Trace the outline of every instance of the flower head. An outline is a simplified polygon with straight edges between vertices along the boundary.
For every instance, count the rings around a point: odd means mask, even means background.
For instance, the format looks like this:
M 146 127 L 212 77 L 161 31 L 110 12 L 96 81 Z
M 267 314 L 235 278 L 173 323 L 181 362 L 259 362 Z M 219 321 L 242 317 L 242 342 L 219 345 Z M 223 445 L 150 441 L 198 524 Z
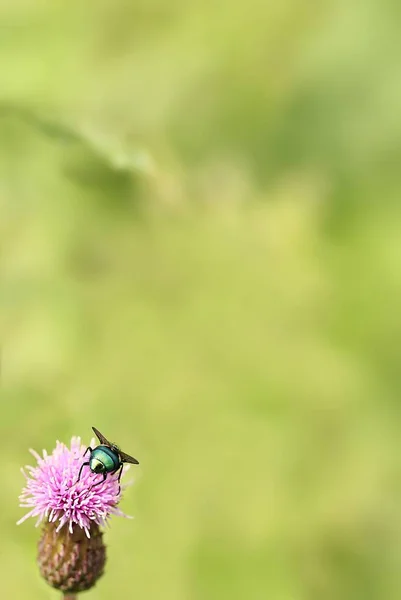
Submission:
M 42 457 L 33 450 L 29 450 L 37 461 L 37 467 L 27 466 L 22 471 L 26 479 L 26 484 L 20 496 L 21 507 L 30 508 L 29 512 L 19 520 L 18 525 L 30 517 L 37 517 L 36 527 L 43 521 L 47 521 L 56 525 L 56 534 L 65 524 L 72 535 L 75 524 L 85 532 L 86 536 L 90 538 L 90 530 L 92 525 L 103 526 L 107 524 L 107 519 L 113 514 L 126 517 L 117 506 L 121 496 L 117 474 L 108 474 L 104 482 L 99 484 L 99 474 L 94 474 L 86 465 L 82 470 L 80 478 L 78 479 L 80 468 L 85 461 L 83 457 L 86 447 L 82 445 L 79 437 L 72 437 L 70 448 L 57 441 L 56 447 L 49 456 L 44 449 Z

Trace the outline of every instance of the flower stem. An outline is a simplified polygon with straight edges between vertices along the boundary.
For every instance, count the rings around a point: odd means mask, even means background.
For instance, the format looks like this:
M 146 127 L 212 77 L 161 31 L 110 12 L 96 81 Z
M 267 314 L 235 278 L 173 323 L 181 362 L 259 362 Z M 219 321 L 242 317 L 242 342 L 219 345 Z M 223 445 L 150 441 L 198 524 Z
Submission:
M 67 593 L 63 594 L 63 600 L 77 600 L 77 595 L 73 593 Z

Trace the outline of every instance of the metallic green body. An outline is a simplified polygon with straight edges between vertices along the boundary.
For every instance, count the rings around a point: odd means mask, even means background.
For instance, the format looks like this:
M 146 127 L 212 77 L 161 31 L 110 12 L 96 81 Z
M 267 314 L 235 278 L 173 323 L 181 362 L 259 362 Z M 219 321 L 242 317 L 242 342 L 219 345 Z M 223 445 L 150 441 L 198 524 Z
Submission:
M 117 481 L 120 482 L 123 467 L 123 463 L 139 464 L 138 460 L 131 456 L 121 451 L 115 444 L 111 443 L 94 427 L 92 427 L 93 432 L 95 433 L 101 444 L 93 449 L 89 446 L 85 451 L 84 456 L 90 451 L 89 460 L 82 463 L 79 472 L 77 482 L 80 480 L 82 469 L 86 466 L 90 467 L 91 472 L 102 475 L 104 477 L 89 488 L 91 489 L 103 483 L 106 479 L 109 472 L 111 474 L 119 471 Z M 121 489 L 119 485 L 119 494 Z
M 115 471 L 119 468 L 121 464 L 120 460 L 119 455 L 115 452 L 109 447 L 104 445 L 99 445 L 92 451 L 90 456 L 89 463 L 90 468 L 93 472 L 98 473 L 110 473 Z

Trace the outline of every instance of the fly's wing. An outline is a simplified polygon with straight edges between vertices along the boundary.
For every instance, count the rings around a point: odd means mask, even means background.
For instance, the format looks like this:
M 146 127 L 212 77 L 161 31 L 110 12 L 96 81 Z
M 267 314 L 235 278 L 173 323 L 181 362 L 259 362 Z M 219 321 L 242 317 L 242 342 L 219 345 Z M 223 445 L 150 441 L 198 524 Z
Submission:
M 135 464 L 139 464 L 139 461 L 133 457 L 121 451 L 119 451 L 119 454 L 121 462 Z
M 91 427 L 98 438 L 101 444 L 112 447 L 114 445 L 108 441 L 95 427 Z

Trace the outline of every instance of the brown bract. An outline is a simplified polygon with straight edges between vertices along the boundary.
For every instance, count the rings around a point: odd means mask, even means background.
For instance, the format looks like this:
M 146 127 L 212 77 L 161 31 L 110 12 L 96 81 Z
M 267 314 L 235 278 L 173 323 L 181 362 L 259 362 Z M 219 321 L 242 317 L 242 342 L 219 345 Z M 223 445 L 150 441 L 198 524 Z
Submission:
M 38 563 L 41 574 L 49 585 L 63 592 L 79 592 L 87 590 L 93 587 L 98 579 L 102 576 L 106 559 L 106 550 L 103 540 L 103 535 L 96 523 L 92 524 L 90 528 L 90 539 L 86 536 L 84 530 L 76 527 L 71 535 L 66 525 L 56 533 L 56 524 L 48 522 L 44 526 L 38 546 Z

